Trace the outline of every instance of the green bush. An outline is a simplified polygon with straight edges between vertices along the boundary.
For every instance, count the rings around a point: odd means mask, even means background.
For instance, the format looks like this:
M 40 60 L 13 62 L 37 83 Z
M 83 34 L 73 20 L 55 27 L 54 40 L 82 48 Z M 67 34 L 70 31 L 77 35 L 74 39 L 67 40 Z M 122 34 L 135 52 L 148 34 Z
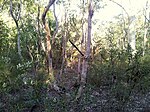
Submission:
M 119 53 L 116 53 L 112 54 L 114 58 L 111 60 L 110 60 L 103 62 L 94 61 L 92 65 L 90 65 L 90 69 L 88 75 L 88 82 L 93 85 L 99 86 L 106 85 L 110 86 L 114 89 L 115 87 L 116 91 L 123 90 L 123 89 L 127 90 L 127 93 L 131 93 L 128 91 L 132 91 L 133 88 L 139 91 L 143 90 L 143 91 L 147 92 L 144 90 L 149 90 L 150 84 L 149 80 L 150 78 L 150 56 L 148 55 L 142 56 L 140 51 L 133 55 L 131 53 L 123 51 L 116 51 Z M 111 62 L 113 59 L 113 65 L 112 62 Z M 123 53 L 120 53 L 121 52 Z

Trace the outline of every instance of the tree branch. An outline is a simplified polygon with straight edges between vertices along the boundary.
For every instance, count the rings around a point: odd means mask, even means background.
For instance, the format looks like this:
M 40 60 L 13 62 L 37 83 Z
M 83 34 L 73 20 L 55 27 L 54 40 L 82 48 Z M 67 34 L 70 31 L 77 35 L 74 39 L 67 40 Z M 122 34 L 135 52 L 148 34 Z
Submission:
M 123 9 L 126 14 L 128 19 L 128 24 L 130 21 L 130 17 L 128 13 L 124 7 L 120 4 L 112 0 L 108 0 L 114 3 Z
M 12 17 L 15 22 L 15 23 L 18 28 L 18 24 L 17 17 L 16 19 L 13 13 L 13 9 L 12 0 L 10 0 L 10 13 Z
M 49 2 L 42 15 L 42 21 L 45 26 L 45 20 L 46 22 L 45 18 L 48 11 L 50 7 L 55 1 L 56 0 L 49 0 Z

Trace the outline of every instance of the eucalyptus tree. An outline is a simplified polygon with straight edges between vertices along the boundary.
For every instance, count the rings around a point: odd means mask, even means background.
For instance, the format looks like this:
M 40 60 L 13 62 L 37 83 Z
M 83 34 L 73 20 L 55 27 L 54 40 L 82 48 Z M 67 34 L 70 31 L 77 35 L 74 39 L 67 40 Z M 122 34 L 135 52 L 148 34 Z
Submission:
M 17 3 L 15 4 L 15 8 L 14 8 L 12 0 L 10 0 L 10 13 L 16 25 L 17 29 L 18 36 L 17 39 L 18 49 L 18 53 L 21 60 L 22 58 L 21 50 L 20 41 L 21 35 L 20 34 L 20 30 L 19 23 L 18 23 L 21 17 L 22 1 L 21 0 Z
M 93 12 L 94 14 L 93 6 L 93 2 L 94 1 L 90 0 L 88 2 L 88 33 L 87 37 L 86 50 L 82 64 L 82 70 L 81 75 L 80 86 L 78 90 L 78 92 L 76 98 L 76 99 L 80 98 L 86 83 L 87 73 L 88 67 L 88 63 L 90 59 L 91 47 L 90 49 L 91 45 L 91 36 L 92 22 Z

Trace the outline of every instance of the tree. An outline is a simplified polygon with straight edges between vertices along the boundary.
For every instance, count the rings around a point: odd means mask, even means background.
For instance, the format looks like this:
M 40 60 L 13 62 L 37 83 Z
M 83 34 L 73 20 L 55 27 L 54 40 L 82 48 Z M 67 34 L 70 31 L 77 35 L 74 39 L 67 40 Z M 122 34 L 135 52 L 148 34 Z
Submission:
M 22 59 L 21 48 L 20 43 L 20 39 L 21 35 L 20 34 L 20 30 L 18 21 L 20 20 L 21 16 L 21 4 L 22 6 L 21 0 L 19 1 L 21 2 L 16 4 L 16 8 L 15 13 L 17 15 L 14 15 L 13 10 L 14 9 L 13 5 L 12 0 L 10 0 L 10 13 L 12 17 L 15 22 L 17 29 L 17 34 L 18 32 L 17 36 L 18 35 L 17 39 L 18 51 L 18 52 L 20 59 Z
M 130 8 L 131 12 L 129 14 L 124 7 L 120 4 L 112 0 L 109 0 L 112 2 L 116 4 L 123 9 L 124 13 L 125 12 L 127 16 L 127 22 L 128 26 L 127 29 L 125 28 L 124 27 L 125 35 L 126 36 L 128 37 L 127 40 L 128 44 L 127 42 L 128 46 L 129 47 L 132 49 L 132 53 L 133 55 L 136 51 L 136 30 L 135 32 L 136 28 L 135 30 L 136 17 L 134 13 L 136 13 L 132 10 L 134 10 L 134 7 Z M 125 42 L 125 37 L 124 38 L 124 44 Z M 123 26 L 125 27 L 125 25 Z
M 51 43 L 50 39 L 51 35 L 51 33 L 48 23 L 47 23 L 45 18 L 48 11 L 50 7 L 55 1 L 56 0 L 49 0 L 49 2 L 42 15 L 42 20 L 46 34 L 46 48 L 47 46 L 46 52 L 48 64 L 48 73 L 52 75 L 53 74 L 52 63 L 52 54 Z
M 48 11 L 50 7 L 50 6 L 54 4 L 55 0 L 49 0 L 49 2 L 42 15 L 42 20 L 46 34 L 46 53 L 48 65 L 48 73 L 50 78 L 51 86 L 51 87 L 58 92 L 60 92 L 60 88 L 56 85 L 56 79 L 55 81 L 53 73 L 52 58 L 52 48 L 50 36 L 51 38 L 52 36 L 48 23 L 47 23 L 45 18 Z M 56 31 L 55 33 L 57 33 Z M 54 12 L 55 14 L 55 11 Z M 54 35 L 55 37 L 55 34 Z
M 81 75 L 80 86 L 78 90 L 78 92 L 76 98 L 76 99 L 80 98 L 86 83 L 87 73 L 88 67 L 88 63 L 90 59 L 91 47 L 90 49 L 91 45 L 91 36 L 92 22 L 93 13 L 94 13 L 92 4 L 92 0 L 89 0 L 88 7 L 88 33 L 86 47 L 86 51 L 82 64 L 82 70 Z
M 133 56 L 136 52 L 136 34 L 135 23 L 136 19 L 135 15 L 134 15 L 130 17 L 129 27 L 128 34 L 128 45 L 131 47 L 132 51 Z
M 144 31 L 143 44 L 143 55 L 145 55 L 146 45 L 148 39 L 147 38 L 148 31 L 150 20 L 150 12 L 148 12 L 148 0 L 146 3 L 146 7 L 144 11 L 144 15 L 143 13 L 144 17 L 144 29 L 145 27 Z

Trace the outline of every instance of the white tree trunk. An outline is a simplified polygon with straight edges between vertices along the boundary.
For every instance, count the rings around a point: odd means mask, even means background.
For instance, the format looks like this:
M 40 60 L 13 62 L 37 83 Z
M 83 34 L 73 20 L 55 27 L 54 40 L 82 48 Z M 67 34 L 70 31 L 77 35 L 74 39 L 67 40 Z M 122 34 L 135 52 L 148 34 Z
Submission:
M 129 30 L 128 35 L 128 42 L 132 50 L 132 54 L 135 54 L 136 52 L 136 33 L 135 24 L 136 18 L 137 17 L 133 16 L 131 17 L 130 18 Z
M 85 1 L 84 0 L 81 2 L 83 7 L 82 16 L 82 24 L 81 22 L 82 26 L 82 34 L 81 43 L 80 50 L 83 54 L 83 48 L 84 50 L 83 45 L 85 36 L 84 33 L 84 19 L 85 7 L 84 9 L 85 5 Z M 83 55 L 82 57 L 81 54 L 80 54 L 78 58 L 78 78 L 77 82 L 78 84 L 81 78 L 81 63 Z
M 85 53 L 84 58 L 82 64 L 82 68 L 81 77 L 80 86 L 78 90 L 78 92 L 76 98 L 77 99 L 79 99 L 80 98 L 86 83 L 87 72 L 88 68 L 88 62 L 90 58 L 90 54 L 91 50 L 90 48 L 91 44 L 91 35 L 92 23 L 93 11 L 92 4 L 92 0 L 89 0 L 88 15 L 88 34 L 86 46 L 86 55 Z
M 147 40 L 147 36 L 148 28 L 145 28 L 144 34 L 143 45 L 143 57 L 145 54 L 145 52 Z
M 16 25 L 17 29 L 17 43 L 18 53 L 21 60 L 23 58 L 21 52 L 20 39 L 21 37 L 19 25 L 18 21 L 20 20 L 21 12 L 21 2 L 20 0 L 20 5 L 19 3 L 20 7 L 18 7 L 19 9 L 20 10 L 16 13 L 15 11 L 13 14 L 13 6 L 12 0 L 10 0 L 10 13 Z M 15 16 L 14 13 L 16 14 Z

